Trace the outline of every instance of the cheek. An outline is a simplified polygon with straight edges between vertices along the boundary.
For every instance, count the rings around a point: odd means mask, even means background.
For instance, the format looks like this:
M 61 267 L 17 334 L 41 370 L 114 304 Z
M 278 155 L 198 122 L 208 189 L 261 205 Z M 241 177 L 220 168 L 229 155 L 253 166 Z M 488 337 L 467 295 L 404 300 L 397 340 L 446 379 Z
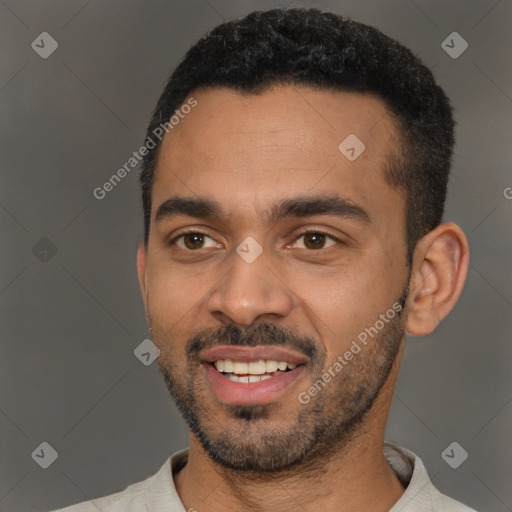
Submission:
M 320 279 L 303 282 L 299 294 L 317 310 L 318 314 L 324 313 L 329 317 L 343 319 L 352 318 L 356 319 L 360 312 L 362 317 L 378 309 L 386 303 L 387 296 L 393 297 L 393 288 L 387 280 L 392 276 L 383 269 L 381 262 L 365 257 L 366 262 L 362 259 L 353 266 L 341 268 L 324 276 Z
M 163 265 L 154 265 L 148 273 L 147 284 L 147 290 L 148 310 L 153 328 L 159 327 L 168 329 L 177 324 L 191 314 L 195 304 L 200 301 L 201 295 L 198 289 L 196 280 L 190 279 L 184 280 L 180 273 L 173 270 L 167 266 Z
M 358 265 L 357 269 L 333 274 L 327 280 L 317 280 L 315 286 L 296 288 L 304 314 L 308 316 L 309 320 L 324 342 L 328 359 L 332 359 L 345 352 L 361 332 L 370 327 L 389 309 L 399 296 L 402 288 L 400 279 L 390 271 L 386 272 L 381 257 L 380 261 L 374 259 L 371 263 Z
M 148 302 L 149 324 L 151 328 L 150 338 L 160 351 L 159 364 L 172 373 L 172 368 L 186 364 L 183 354 L 189 333 L 186 329 L 191 322 L 192 305 L 187 302 L 191 297 L 182 291 L 182 287 L 178 287 L 175 282 L 170 281 L 160 278 L 156 281 L 148 283 Z

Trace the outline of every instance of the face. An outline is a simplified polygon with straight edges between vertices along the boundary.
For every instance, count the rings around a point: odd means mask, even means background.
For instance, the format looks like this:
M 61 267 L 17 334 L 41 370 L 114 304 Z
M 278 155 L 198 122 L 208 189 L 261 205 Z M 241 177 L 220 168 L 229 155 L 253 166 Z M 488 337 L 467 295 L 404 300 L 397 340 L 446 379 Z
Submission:
M 226 467 L 247 471 L 270 472 L 317 462 L 357 433 L 385 383 L 404 337 L 404 309 L 409 272 L 406 262 L 405 201 L 402 193 L 387 185 L 384 172 L 397 147 L 397 130 L 383 102 L 367 95 L 278 86 L 258 95 L 241 95 L 229 89 L 203 90 L 193 94 L 198 103 L 163 140 L 153 191 L 150 233 L 147 249 L 139 249 L 139 273 L 153 340 L 160 350 L 158 365 L 193 435 L 214 461 Z M 358 137 L 340 145 L 351 133 Z

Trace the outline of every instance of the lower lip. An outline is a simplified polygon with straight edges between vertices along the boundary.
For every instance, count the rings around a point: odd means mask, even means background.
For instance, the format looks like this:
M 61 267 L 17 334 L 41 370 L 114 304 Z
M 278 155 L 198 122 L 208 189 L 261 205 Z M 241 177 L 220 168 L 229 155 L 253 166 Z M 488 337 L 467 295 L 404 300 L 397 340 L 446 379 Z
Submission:
M 304 366 L 300 365 L 293 369 L 283 374 L 261 381 L 249 383 L 242 383 L 230 381 L 223 374 L 219 372 L 209 363 L 203 363 L 203 367 L 205 371 L 209 382 L 216 397 L 223 403 L 228 404 L 249 405 L 267 403 L 274 401 L 282 395 L 293 385 L 304 370 Z

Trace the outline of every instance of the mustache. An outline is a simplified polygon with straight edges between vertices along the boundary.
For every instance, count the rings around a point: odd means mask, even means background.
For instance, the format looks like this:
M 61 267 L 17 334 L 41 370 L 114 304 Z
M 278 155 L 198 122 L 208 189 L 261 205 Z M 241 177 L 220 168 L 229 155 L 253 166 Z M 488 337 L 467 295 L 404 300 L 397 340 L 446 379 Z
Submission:
M 257 322 L 246 328 L 241 327 L 235 324 L 227 324 L 215 329 L 206 329 L 199 331 L 190 338 L 186 345 L 186 358 L 191 362 L 197 361 L 199 353 L 203 350 L 212 348 L 219 345 L 244 346 L 248 347 L 261 345 L 276 346 L 292 349 L 305 355 L 314 363 L 319 364 L 325 357 L 324 351 L 319 351 L 318 345 L 313 338 L 302 335 L 292 328 L 278 326 L 272 323 Z M 411 272 L 409 268 L 409 275 L 399 298 L 395 301 L 401 305 L 401 309 L 396 316 L 398 320 L 403 316 L 409 292 L 409 281 Z
M 212 330 L 202 330 L 193 335 L 187 343 L 186 350 L 187 358 L 192 361 L 197 360 L 199 353 L 203 350 L 212 348 L 219 345 L 244 346 L 250 347 L 260 345 L 287 347 L 303 354 L 313 361 L 318 357 L 318 349 L 315 341 L 311 338 L 306 336 L 302 336 L 293 329 L 281 327 L 268 323 L 258 323 L 245 328 L 243 328 L 235 324 L 228 324 Z

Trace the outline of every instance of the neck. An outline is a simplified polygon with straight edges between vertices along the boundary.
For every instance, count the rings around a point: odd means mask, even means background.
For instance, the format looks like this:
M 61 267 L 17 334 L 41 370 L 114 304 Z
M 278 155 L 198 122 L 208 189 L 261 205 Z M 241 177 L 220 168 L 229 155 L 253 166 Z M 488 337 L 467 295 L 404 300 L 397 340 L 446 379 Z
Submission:
M 283 512 L 295 511 L 299 508 L 310 511 L 336 510 L 340 512 L 388 512 L 405 491 L 394 473 L 384 458 L 380 446 L 378 452 L 365 446 L 365 449 L 353 450 L 342 459 L 326 464 L 321 474 L 311 474 L 306 478 L 296 475 L 258 482 L 245 480 L 238 475 L 230 475 L 226 472 L 217 473 L 216 468 L 210 460 L 199 467 L 194 463 L 203 458 L 204 454 L 191 455 L 191 459 L 187 465 L 175 478 L 175 484 L 186 511 L 219 512 L 226 510 L 260 512 L 268 511 Z
M 315 464 L 315 470 L 310 463 L 306 472 L 302 466 L 289 471 L 264 476 L 260 479 L 249 477 L 242 472 L 224 469 L 210 459 L 194 435 L 190 440 L 188 464 L 174 478 L 177 491 L 187 511 L 210 512 L 220 512 L 226 510 L 260 512 L 271 510 L 275 512 L 292 512 L 299 508 L 310 511 L 336 510 L 340 512 L 388 512 L 397 501 L 405 490 L 382 454 L 384 428 L 376 429 L 369 416 L 367 424 L 373 425 L 372 429 L 363 428 L 346 444 L 338 450 L 333 450 L 333 457 Z

